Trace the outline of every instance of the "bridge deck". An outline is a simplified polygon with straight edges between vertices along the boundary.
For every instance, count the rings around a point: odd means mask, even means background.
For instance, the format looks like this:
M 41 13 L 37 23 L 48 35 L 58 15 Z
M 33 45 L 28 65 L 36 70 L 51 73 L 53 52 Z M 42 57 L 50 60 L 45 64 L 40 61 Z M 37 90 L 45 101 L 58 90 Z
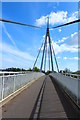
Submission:
M 33 84 L 27 89 L 25 90 L 20 94 L 13 99 L 5 105 L 2 108 L 2 112 L 3 110 L 2 114 L 3 118 L 31 118 L 29 117 L 33 118 L 37 117 L 42 118 L 70 118 L 79 117 L 79 111 L 76 109 L 75 104 L 74 106 L 68 97 L 66 97 L 66 96 L 53 80 L 48 76 L 45 77 L 47 78 L 43 77 L 41 78 Z
M 46 84 L 43 97 L 41 108 L 40 113 L 40 117 L 43 118 L 67 118 L 67 117 L 62 104 L 56 90 L 54 86 L 54 84 L 52 84 L 52 82 L 49 76 L 48 78 L 47 76 L 46 80 Z

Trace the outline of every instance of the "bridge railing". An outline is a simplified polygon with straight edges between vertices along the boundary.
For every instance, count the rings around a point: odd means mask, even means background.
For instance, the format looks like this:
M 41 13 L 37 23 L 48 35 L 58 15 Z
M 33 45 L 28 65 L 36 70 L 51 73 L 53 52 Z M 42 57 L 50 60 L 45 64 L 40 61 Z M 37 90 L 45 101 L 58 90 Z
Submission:
M 29 83 L 30 82 L 34 80 L 36 80 L 40 77 L 44 75 L 43 73 L 35 72 L 29 72 L 25 73 L 19 72 L 4 72 L 0 74 L 0 101 L 1 101 L 8 96 L 18 90 L 22 87 Z
M 0 76 L 11 75 L 24 74 L 26 72 L 22 71 L 20 72 L 0 72 Z
M 61 73 L 51 73 L 50 76 L 52 76 L 54 79 L 63 89 L 75 103 L 79 106 L 80 106 L 80 81 L 79 77 L 80 77 L 79 75 L 69 74 L 64 74 L 64 75 Z
M 66 73 L 61 73 L 66 76 L 70 76 L 71 78 L 75 78 L 80 79 L 80 75 L 76 74 Z

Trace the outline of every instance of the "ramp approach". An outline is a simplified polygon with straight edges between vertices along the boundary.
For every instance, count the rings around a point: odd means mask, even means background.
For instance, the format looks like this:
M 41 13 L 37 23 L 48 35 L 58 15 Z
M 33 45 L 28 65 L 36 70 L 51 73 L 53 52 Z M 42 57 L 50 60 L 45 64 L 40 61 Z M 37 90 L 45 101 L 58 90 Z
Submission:
M 16 73 L 8 75 L 7 73 L 6 77 L 4 74 L 0 76 L 0 110 L 2 110 L 2 118 L 33 118 L 31 119 L 38 118 L 67 118 L 65 119 L 74 118 L 80 118 L 80 76 L 70 75 L 68 74 L 64 75 L 59 73 L 59 69 L 55 53 L 50 36 L 49 29 L 49 17 L 47 20 L 47 28 L 45 38 L 44 44 L 43 42 L 39 51 L 36 59 L 33 66 L 33 71 L 28 73 Z M 0 17 L 0 20 L 1 22 L 5 22 L 13 24 L 26 26 L 35 28 L 39 29 L 42 27 L 26 24 L 20 22 L 16 22 L 9 20 L 1 19 Z M 34 72 L 34 69 L 36 65 L 38 59 L 42 49 L 43 48 L 42 60 L 41 61 L 40 72 L 38 73 Z M 73 21 L 65 24 L 53 27 L 52 26 L 53 29 L 64 26 L 80 22 L 80 19 Z M 48 57 L 48 62 L 49 72 L 51 69 L 52 73 L 48 75 L 50 76 L 41 73 L 46 71 L 47 61 L 47 55 Z M 53 56 L 54 54 L 54 58 L 56 65 L 58 73 L 54 73 Z

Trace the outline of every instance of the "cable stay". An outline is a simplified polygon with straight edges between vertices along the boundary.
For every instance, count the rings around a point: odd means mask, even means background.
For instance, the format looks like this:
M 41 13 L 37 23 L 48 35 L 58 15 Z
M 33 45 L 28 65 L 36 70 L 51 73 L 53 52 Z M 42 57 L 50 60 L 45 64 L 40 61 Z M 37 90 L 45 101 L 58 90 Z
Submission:
M 55 28 L 53 29 L 65 26 L 76 23 L 80 22 L 80 19 L 67 23 L 57 26 L 53 27 L 52 28 Z M 50 28 L 50 29 L 51 29 L 51 28 Z
M 54 49 L 52 45 L 51 46 L 51 41 L 49 32 L 50 31 L 48 30 L 52 28 L 49 28 L 49 18 L 48 16 L 47 21 L 47 28 L 46 32 L 45 41 L 46 42 L 42 43 L 41 48 L 40 48 L 36 59 L 33 66 L 33 71 L 36 64 L 40 54 L 42 47 L 43 47 L 42 57 L 41 61 L 40 72 L 42 72 L 43 70 L 42 71 L 43 67 L 43 63 L 44 63 L 44 73 L 46 69 L 46 62 L 47 52 L 48 52 L 49 66 L 49 72 L 50 70 L 50 66 L 52 68 L 52 72 L 54 72 L 53 59 L 53 54 L 54 56 L 55 61 L 57 69 L 58 73 L 59 71 L 59 69 L 56 57 Z M 41 27 L 29 24 L 27 24 L 23 23 L 10 20 L 8 20 L 0 18 L 0 21 L 3 22 L 14 24 L 16 24 L 29 27 L 35 28 L 39 28 L 40 30 Z M 53 29 L 61 27 L 70 25 L 75 23 L 79 23 L 80 21 L 80 19 L 73 21 L 60 25 L 53 27 L 52 26 Z M 49 41 L 49 45 L 47 48 L 47 44 Z M 47 40 L 48 37 L 48 42 Z
M 0 21 L 3 22 L 15 24 L 26 26 L 31 27 L 38 28 L 42 28 L 40 26 L 36 26 L 28 24 L 25 24 L 23 23 L 10 20 L 8 20 L 0 18 Z M 54 28 L 54 29 L 60 27 L 61 27 L 72 24 L 77 23 L 79 23 L 80 21 L 80 19 L 76 19 L 78 20 L 73 21 L 60 25 L 53 27 L 49 28 L 49 29 Z M 50 23 L 47 22 L 47 28 L 49 25 L 48 24 Z M 49 19 L 49 18 L 48 17 L 48 19 Z
M 43 52 L 42 59 L 41 63 L 40 72 L 42 72 L 43 62 L 45 50 L 45 46 L 47 43 L 47 35 L 46 33 L 45 40 Z
M 50 70 L 50 52 L 48 48 L 48 54 L 49 66 L 49 72 Z
M 59 73 L 59 69 L 56 57 L 55 52 L 53 46 L 52 47 L 53 53 L 55 61 L 57 68 L 58 73 Z
M 43 42 L 40 48 L 37 56 L 33 66 L 33 71 L 36 64 L 41 51 L 42 48 L 44 44 Z
M 0 21 L 3 22 L 9 23 L 16 24 L 20 25 L 25 26 L 36 28 L 41 28 L 41 27 L 28 24 L 26 24 L 22 23 L 9 20 L 1 19 L 0 17 Z
M 44 68 L 44 72 L 46 69 L 46 64 L 47 52 L 47 45 L 46 43 L 45 52 L 45 57 Z

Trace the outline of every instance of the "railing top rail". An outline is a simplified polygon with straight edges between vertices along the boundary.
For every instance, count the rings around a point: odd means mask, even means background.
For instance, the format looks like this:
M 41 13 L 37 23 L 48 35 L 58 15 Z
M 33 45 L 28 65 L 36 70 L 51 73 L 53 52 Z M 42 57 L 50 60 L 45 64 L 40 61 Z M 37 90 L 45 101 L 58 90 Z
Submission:
M 19 72 L 0 72 L 0 74 L 4 74 L 11 73 L 21 73 Z
M 19 72 L 8 72 L 2 71 L 4 72 L 0 72 L 0 78 L 3 77 L 5 77 L 17 75 L 29 74 L 36 73 L 32 71 L 23 72 L 25 71 Z M 38 72 L 37 71 L 37 73 L 38 73 Z
M 76 76 L 80 76 L 80 74 L 76 74 L 68 73 L 64 73 L 62 74 L 72 75 Z
M 1 76 L 10 75 L 15 75 L 20 74 L 24 74 L 24 72 L 7 72 L 3 71 L 2 73 L 0 70 L 0 78 Z
M 74 77 L 75 79 L 75 77 L 80 79 L 80 75 L 79 74 L 75 74 L 67 73 L 62 73 L 63 75 L 67 75 L 71 77 Z

